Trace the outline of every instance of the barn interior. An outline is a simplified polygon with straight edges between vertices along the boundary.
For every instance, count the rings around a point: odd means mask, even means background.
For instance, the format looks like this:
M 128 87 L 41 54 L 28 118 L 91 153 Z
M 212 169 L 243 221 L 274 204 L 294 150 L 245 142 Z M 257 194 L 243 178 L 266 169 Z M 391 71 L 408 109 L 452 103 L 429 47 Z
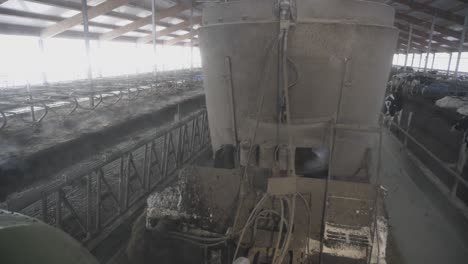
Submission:
M 41 0 L 0 0 L 0 263 L 211 263 L 215 264 L 352 263 L 430 263 L 466 263 L 468 256 L 468 51 L 468 0 Z

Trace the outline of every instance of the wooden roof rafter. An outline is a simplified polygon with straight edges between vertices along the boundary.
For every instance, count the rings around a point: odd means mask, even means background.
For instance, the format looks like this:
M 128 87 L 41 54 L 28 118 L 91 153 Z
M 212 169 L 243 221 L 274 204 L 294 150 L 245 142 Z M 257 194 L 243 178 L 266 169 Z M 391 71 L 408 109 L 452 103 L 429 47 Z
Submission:
M 83 23 L 83 17 L 81 12 L 73 16 L 65 19 L 61 21 L 42 30 L 41 34 L 41 38 L 49 38 L 61 33 L 79 24 Z M 130 1 L 128 0 L 107 0 L 101 3 L 96 6 L 89 8 L 88 13 L 88 19 L 90 20 L 94 18 L 107 13 L 118 7 L 125 5 Z
M 179 23 L 175 25 L 159 31 L 156 34 L 157 37 L 160 37 L 169 35 L 169 34 L 179 30 L 182 30 L 187 28 L 191 26 L 191 22 L 190 20 L 186 20 L 184 21 Z M 154 35 L 150 34 L 146 36 L 139 38 L 138 41 L 140 43 L 145 43 L 152 42 L 153 40 L 153 36 Z M 193 17 L 192 22 L 193 26 L 201 23 L 201 16 L 197 17 Z
M 144 26 L 152 23 L 152 15 L 150 15 L 135 21 L 131 23 L 103 34 L 100 38 L 100 40 L 111 40 L 128 32 L 136 30 Z M 162 19 L 169 17 L 173 17 L 177 14 L 189 8 L 183 4 L 178 4 L 172 7 L 159 11 L 156 16 L 157 19 L 156 22 L 161 22 Z
M 63 17 L 57 17 L 49 15 L 18 10 L 5 8 L 1 9 L 0 6 L 0 14 L 3 14 L 11 16 L 16 16 L 26 18 L 38 19 L 48 21 L 55 22 L 59 22 L 58 18 L 64 21 Z M 49 6 L 51 6 L 81 12 L 77 15 L 81 16 L 82 7 L 79 2 L 59 0 L 25 0 L 27 1 Z M 114 11 L 110 11 L 104 15 L 114 18 L 121 19 L 133 22 L 141 19 L 141 17 L 128 13 L 118 12 Z M 110 29 L 116 29 L 120 26 L 102 23 L 90 21 L 88 25 L 92 26 Z M 131 6 L 145 10 L 150 11 L 145 7 L 140 4 L 134 3 L 129 1 L 127 6 Z M 160 21 L 157 21 L 156 25 L 168 28 L 172 26 L 172 24 Z M 150 34 L 151 30 L 137 29 L 133 32 L 143 33 L 146 34 Z M 174 15 L 173 17 L 184 20 L 187 18 L 182 18 L 178 15 Z M 170 36 L 177 37 L 177 35 L 167 34 Z M 93 6 L 88 5 L 89 11 Z M 11 35 L 12 30 L 7 30 Z M 195 8 L 199 5 L 194 5 L 195 10 L 198 10 Z M 176 0 L 175 2 L 180 2 Z M 33 26 L 31 27 L 38 28 Z

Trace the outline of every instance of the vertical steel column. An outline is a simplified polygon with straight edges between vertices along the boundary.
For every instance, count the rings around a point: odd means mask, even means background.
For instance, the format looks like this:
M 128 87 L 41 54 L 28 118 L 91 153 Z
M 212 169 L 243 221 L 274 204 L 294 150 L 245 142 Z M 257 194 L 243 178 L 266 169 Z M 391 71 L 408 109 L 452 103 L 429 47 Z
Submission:
M 41 39 L 40 37 L 38 42 L 41 55 L 41 59 L 43 67 L 41 73 L 42 77 L 43 85 L 47 85 L 48 84 L 46 71 L 46 67 L 44 67 L 45 56 L 44 43 L 42 37 Z
M 157 0 L 151 0 L 152 8 L 152 26 L 153 44 L 153 54 L 154 58 L 153 59 L 154 63 L 153 67 L 153 73 L 155 77 L 157 73 L 157 64 L 156 60 L 157 56 L 157 42 L 156 21 L 156 5 L 155 1 Z
M 413 112 L 410 112 L 408 116 L 407 122 L 406 133 L 403 144 L 404 144 L 405 148 L 408 144 L 408 136 L 410 132 L 411 125 L 413 114 Z
M 451 66 L 452 58 L 453 53 L 451 51 L 449 54 L 449 60 L 447 69 L 447 73 L 445 74 L 449 75 L 450 74 L 450 70 Z
M 405 59 L 404 67 L 405 71 L 407 69 L 407 65 L 409 53 L 411 48 L 411 43 L 413 30 L 413 26 L 411 23 L 410 26 L 409 35 L 408 39 L 406 52 Z
M 436 54 L 434 51 L 433 55 L 433 59 L 431 65 L 431 69 L 432 71 L 434 67 L 435 57 L 436 59 Z
M 31 114 L 31 118 L 33 122 L 36 122 L 35 110 L 34 106 L 34 102 L 32 93 L 29 81 L 28 80 L 26 87 L 27 91 L 29 95 L 29 99 L 31 103 L 30 108 Z
M 193 34 L 193 1 L 191 1 L 190 8 L 190 45 L 190 70 L 191 80 L 193 81 L 193 44 L 194 37 Z
M 468 10 L 467 13 L 466 12 L 465 17 L 463 29 L 461 35 L 459 48 L 457 60 L 455 70 L 454 76 L 456 77 L 458 74 L 461 57 L 463 50 L 466 35 L 466 31 L 468 26 Z
M 428 63 L 429 57 L 429 55 L 431 51 L 433 35 L 435 22 L 435 16 L 433 16 L 432 19 L 431 28 L 430 30 L 429 41 L 426 56 L 424 71 L 425 73 L 427 70 Z
M 89 98 L 89 103 L 92 108 L 94 105 L 94 92 L 92 80 L 92 70 L 90 54 L 90 47 L 89 32 L 88 17 L 88 13 L 87 0 L 81 0 L 82 6 L 83 27 L 85 43 L 87 62 L 87 76 L 90 86 L 92 93 L 90 97 Z
M 139 70 L 139 66 L 137 61 L 137 65 L 136 63 L 135 68 L 136 66 L 135 70 L 135 74 L 138 75 L 140 71 Z M 138 52 L 139 45 L 138 41 L 135 41 L 135 51 Z
M 102 74 L 102 61 L 101 59 L 103 58 L 99 58 L 98 61 L 97 69 L 98 73 L 98 75 L 101 79 L 103 77 Z M 101 42 L 98 38 L 97 43 L 98 53 L 101 54 L 100 51 L 101 53 Z
M 422 61 L 422 53 L 420 53 L 419 63 L 418 67 L 418 71 L 421 67 Z
M 411 67 L 414 67 L 414 63 L 415 53 L 413 52 L 412 54 Z

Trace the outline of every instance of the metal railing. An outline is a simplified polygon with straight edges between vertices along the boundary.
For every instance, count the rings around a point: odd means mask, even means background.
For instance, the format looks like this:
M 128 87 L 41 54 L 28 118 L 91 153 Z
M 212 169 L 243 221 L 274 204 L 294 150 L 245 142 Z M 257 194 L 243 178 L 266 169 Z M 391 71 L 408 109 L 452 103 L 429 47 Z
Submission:
M 451 76 L 455 74 L 455 71 L 450 70 L 450 71 L 445 70 L 447 69 L 437 69 L 435 68 L 433 69 L 428 68 L 425 70 L 430 71 L 437 71 L 440 76 L 444 75 L 448 75 Z M 415 71 L 425 72 L 424 71 L 424 67 L 419 67 L 413 66 L 413 67 L 408 65 L 407 68 L 411 68 Z M 458 76 L 468 76 L 468 72 L 464 72 L 458 71 Z M 392 67 L 399 68 L 397 69 L 405 68 L 405 66 L 393 64 Z
M 68 118 L 80 111 L 92 111 L 98 109 L 107 108 L 115 105 L 121 102 L 127 102 L 134 101 L 138 98 L 145 98 L 149 96 L 155 96 L 165 90 L 171 89 L 175 91 L 179 89 L 187 89 L 202 85 L 201 79 L 195 78 L 200 72 L 180 71 L 161 73 L 156 80 L 151 74 L 143 74 L 134 76 L 106 78 L 94 80 L 92 83 L 82 80 L 65 83 L 57 83 L 38 86 L 31 86 L 17 87 L 6 89 L 0 89 L 0 131 L 10 126 L 12 122 L 19 121 L 23 123 L 35 125 L 41 123 L 47 118 L 58 116 Z
M 396 136 L 401 140 L 402 145 L 417 158 L 422 158 L 414 154 L 415 147 L 416 148 L 422 151 L 418 153 L 426 155 L 426 160 L 431 160 L 441 169 L 436 171 L 433 169 L 428 168 L 434 176 L 436 176 L 440 184 L 436 184 L 446 196 L 447 195 L 451 203 L 464 211 L 464 213 L 468 212 L 468 204 L 464 203 L 462 199 L 459 196 L 460 183 L 463 187 L 468 189 L 468 183 L 462 176 L 464 165 L 466 161 L 465 153 L 467 145 L 463 142 L 461 145 L 458 160 L 455 169 L 441 159 L 413 136 L 410 132 L 413 117 L 413 113 L 410 111 L 404 128 L 401 124 L 401 119 L 395 120 L 390 123 L 389 128 L 390 132 L 394 127 L 401 135 L 401 137 Z M 450 181 L 443 181 L 439 178 L 449 176 Z M 440 175 L 440 171 L 445 172 L 444 175 Z M 430 164 L 423 164 L 427 167 Z
M 60 228 L 67 232 L 90 248 L 94 248 L 111 232 L 129 217 L 144 206 L 148 194 L 172 178 L 180 168 L 189 163 L 210 149 L 209 129 L 206 110 L 202 110 L 189 116 L 174 124 L 157 132 L 154 136 L 142 139 L 126 149 L 104 156 L 101 160 L 80 166 L 75 170 L 61 176 L 60 180 L 36 190 L 30 190 L 6 202 L 8 210 L 39 218 L 45 222 Z

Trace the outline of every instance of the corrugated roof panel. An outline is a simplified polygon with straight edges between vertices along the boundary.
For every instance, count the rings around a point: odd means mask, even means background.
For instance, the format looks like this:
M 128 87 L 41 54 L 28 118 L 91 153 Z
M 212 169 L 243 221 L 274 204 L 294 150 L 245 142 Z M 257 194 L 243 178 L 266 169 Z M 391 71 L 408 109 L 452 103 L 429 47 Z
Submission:
M 179 15 L 183 17 L 188 18 L 190 17 L 191 10 L 190 9 L 186 9 L 188 10 L 185 10 L 179 13 Z M 194 8 L 193 15 L 194 16 L 200 16 L 202 15 L 201 12 L 195 9 Z
M 400 11 L 407 12 L 411 10 L 408 6 L 396 3 L 392 3 L 391 6 L 395 8 L 396 11 Z
M 432 15 L 429 15 L 429 14 L 418 11 L 413 11 L 412 13 L 411 11 L 411 16 L 413 16 L 419 19 L 427 21 L 429 24 L 432 20 Z
M 446 37 L 444 38 L 450 41 L 460 41 L 458 39 L 450 36 L 448 36 Z
M 147 35 L 147 34 L 136 32 L 128 32 L 124 34 L 123 35 L 123 36 L 134 37 L 143 37 Z
M 158 37 L 158 39 L 166 41 L 167 40 L 173 39 L 171 38 L 173 37 L 165 36 L 160 36 L 162 37 Z
M 460 33 L 463 28 L 463 26 L 456 24 L 453 24 L 447 28 L 457 31 L 460 31 Z
M 145 30 L 153 31 L 152 30 L 152 26 L 153 25 L 149 24 L 147 25 L 146 25 L 140 28 L 140 29 Z M 166 27 L 156 25 L 156 30 L 159 31 L 165 29 Z
M 145 17 L 151 15 L 151 12 L 140 8 L 131 7 L 127 6 L 122 6 L 112 10 L 114 11 L 129 14 L 141 17 Z
M 100 4 L 106 1 L 107 0 L 91 0 L 87 1 L 88 5 L 93 6 L 99 5 Z
M 87 4 L 90 6 L 95 6 L 106 1 L 107 0 L 87 0 Z M 64 0 L 62 1 L 72 2 L 76 3 L 81 4 L 81 0 Z M 35 0 L 30 0 L 33 1 Z M 29 0 L 25 0 L 27 1 Z
M 448 10 L 461 4 L 460 3 L 458 0 L 438 0 L 431 3 L 430 2 L 430 6 L 439 8 L 444 10 Z
M 67 18 L 71 17 L 80 13 L 81 12 L 73 10 L 69 10 L 67 11 L 66 11 L 59 16 L 66 18 Z
M 184 20 L 178 18 L 172 17 L 166 17 L 168 18 L 161 19 L 161 21 L 166 23 L 173 24 L 177 24 L 183 22 Z
M 466 8 L 459 9 L 459 10 L 453 13 L 464 16 L 466 13 L 467 15 L 468 7 L 464 7 Z
M 90 21 L 102 23 L 114 25 L 123 26 L 132 22 L 132 21 L 121 19 L 104 15 L 101 15 L 90 20 Z
M 89 32 L 94 33 L 101 33 L 99 34 L 105 33 L 110 31 L 110 29 L 108 29 L 97 27 L 89 26 Z M 83 25 L 77 25 L 73 27 L 70 30 L 74 31 L 83 32 Z
M 177 35 L 181 36 L 179 35 L 184 35 L 190 32 L 188 31 L 182 30 L 178 30 L 172 33 L 172 34 Z

